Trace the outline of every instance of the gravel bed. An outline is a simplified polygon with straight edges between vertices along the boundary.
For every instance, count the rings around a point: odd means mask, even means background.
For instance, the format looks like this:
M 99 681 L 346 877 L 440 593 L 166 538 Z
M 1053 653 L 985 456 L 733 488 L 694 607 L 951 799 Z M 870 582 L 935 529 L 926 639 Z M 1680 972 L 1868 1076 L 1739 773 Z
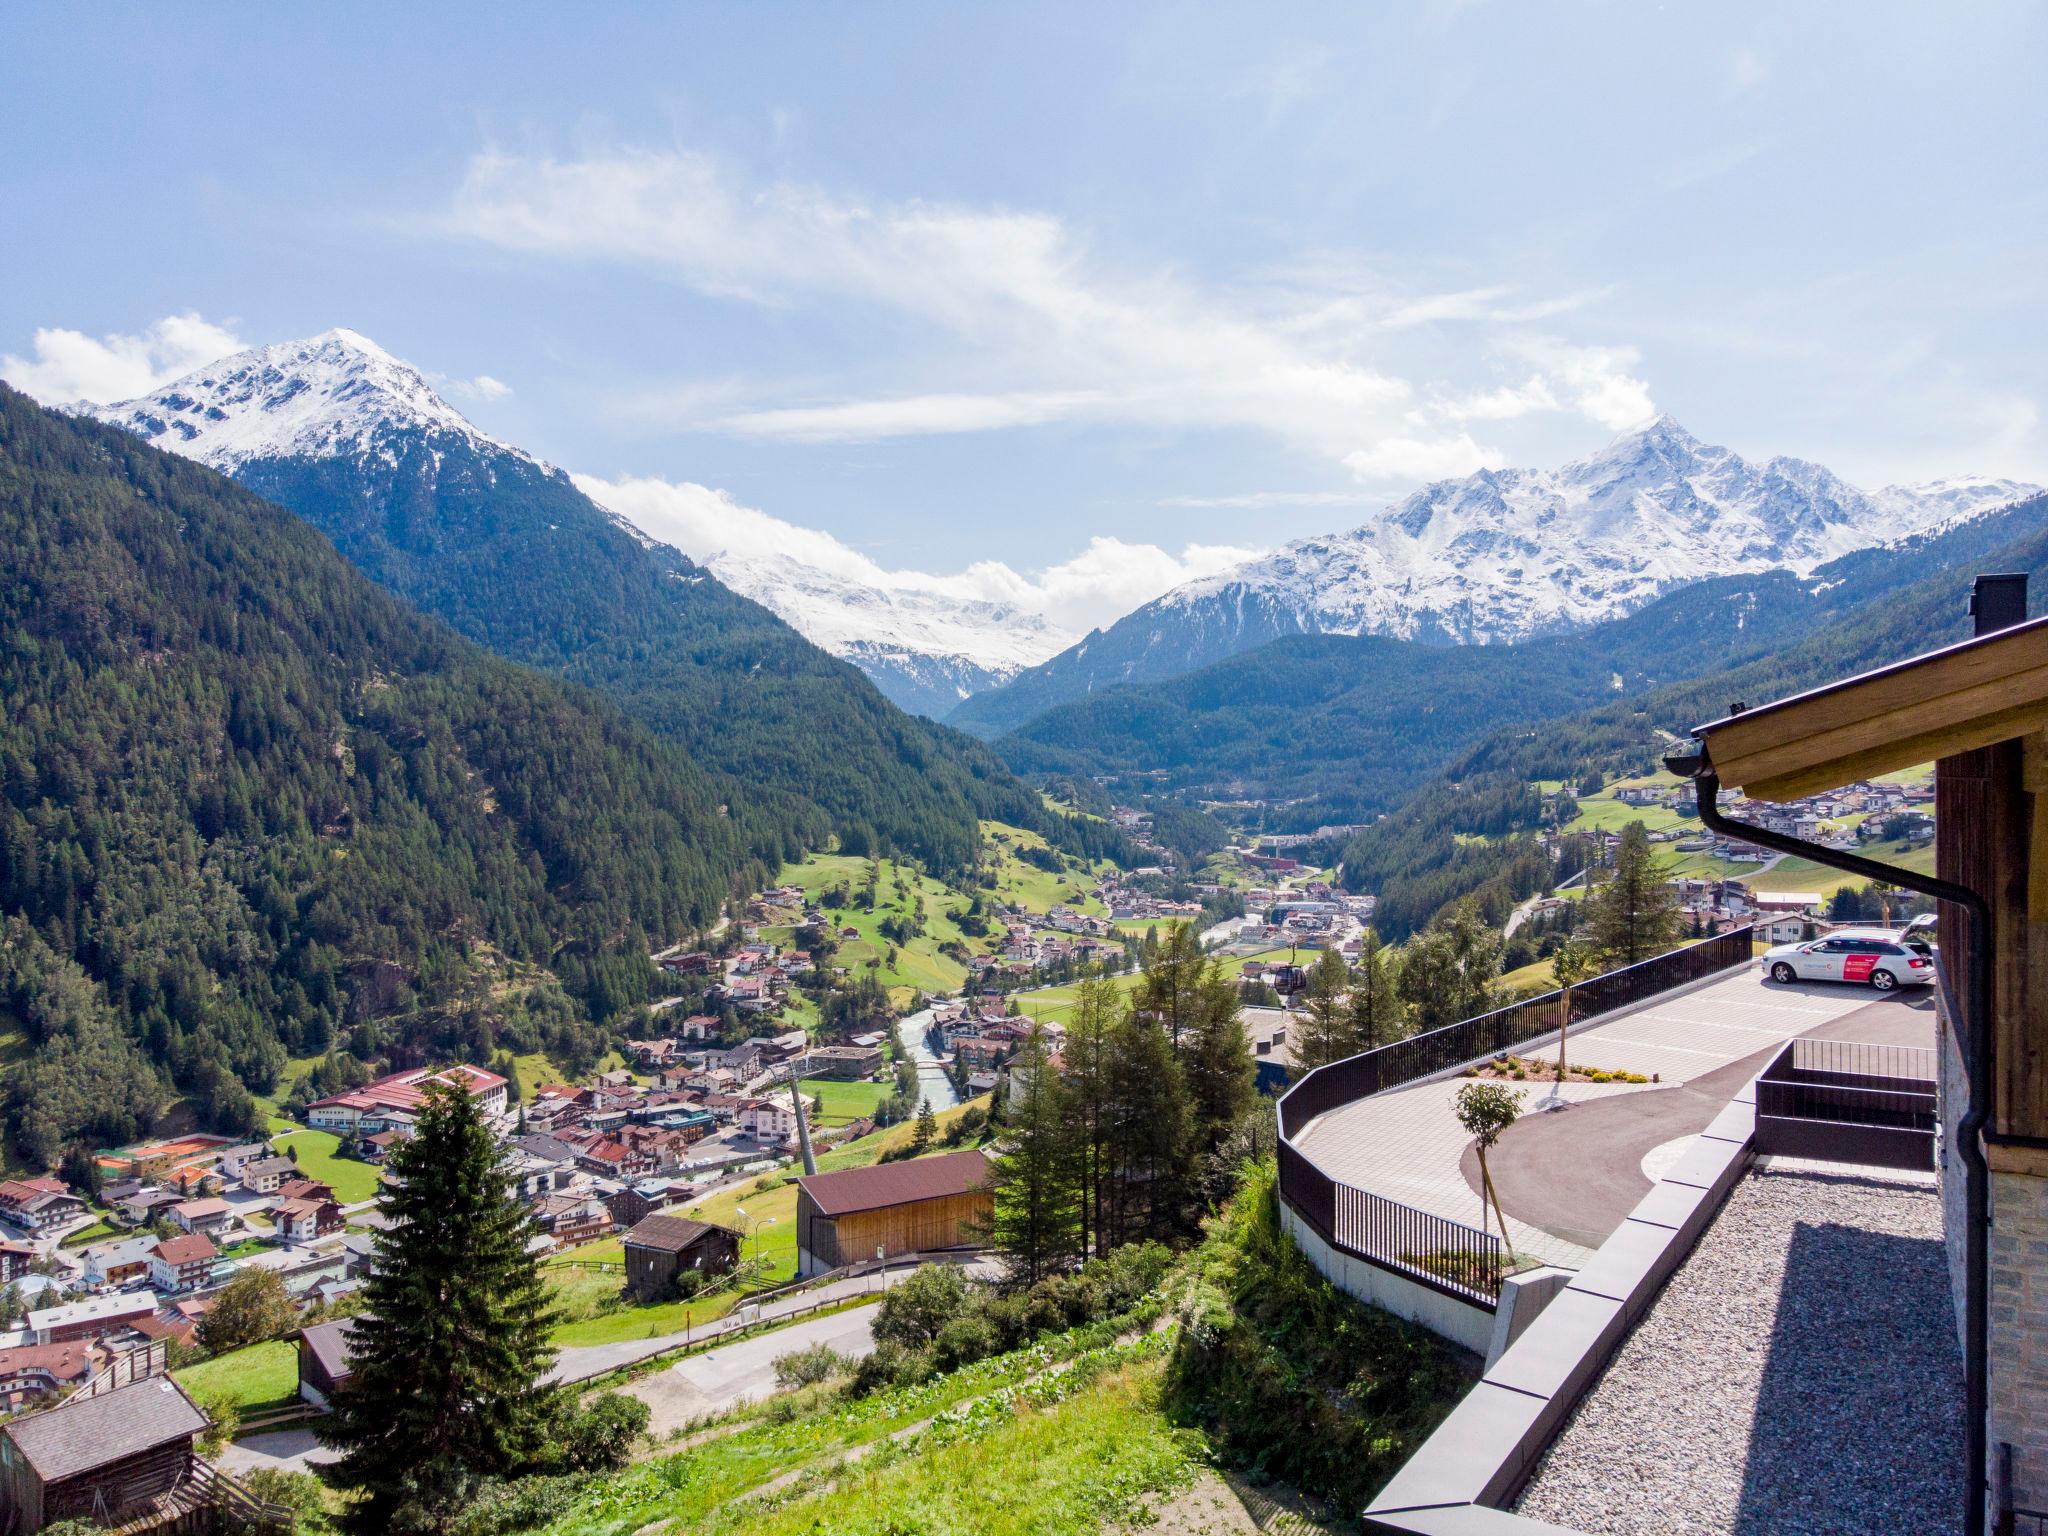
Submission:
M 1935 1535 L 1960 1529 L 1963 1446 L 1962 1360 L 1942 1243 L 1939 1196 L 1931 1184 L 1890 1179 L 1881 1172 L 1826 1172 L 1778 1167 L 1755 1172 L 1735 1188 L 1711 1227 L 1567 1421 L 1518 1501 L 1521 1513 L 1596 1536 L 1672 1536 L 1676 1533 L 1809 1536 L 1813 1533 L 1896 1531 Z

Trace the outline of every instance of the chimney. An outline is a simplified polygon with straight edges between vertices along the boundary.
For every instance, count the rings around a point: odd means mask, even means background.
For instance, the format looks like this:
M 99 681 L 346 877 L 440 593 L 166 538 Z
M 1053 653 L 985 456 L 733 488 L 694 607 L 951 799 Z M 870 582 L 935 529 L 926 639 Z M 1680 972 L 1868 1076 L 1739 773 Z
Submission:
M 1975 579 L 1970 608 L 1974 623 L 1974 635 L 1980 637 L 2024 623 L 2027 617 L 2027 575 L 2023 573 L 1979 574 Z

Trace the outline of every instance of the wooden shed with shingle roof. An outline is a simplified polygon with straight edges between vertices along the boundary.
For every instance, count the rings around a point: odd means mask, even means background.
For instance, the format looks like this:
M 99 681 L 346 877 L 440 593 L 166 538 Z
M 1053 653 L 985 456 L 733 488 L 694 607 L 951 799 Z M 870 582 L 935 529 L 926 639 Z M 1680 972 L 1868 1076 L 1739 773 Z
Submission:
M 707 1277 L 731 1270 L 738 1261 L 740 1237 L 729 1229 L 678 1216 L 650 1215 L 641 1219 L 622 1238 L 629 1292 L 642 1301 L 660 1300 L 672 1293 L 678 1276 L 687 1271 L 696 1271 Z
M 0 1427 L 0 1484 L 15 1532 L 33 1532 L 56 1521 L 73 1518 L 99 1519 L 102 1523 L 152 1507 L 188 1479 L 193 1469 L 196 1437 L 207 1427 L 207 1417 L 169 1376 L 156 1376 L 92 1396 L 75 1396 L 46 1410 L 17 1418 Z

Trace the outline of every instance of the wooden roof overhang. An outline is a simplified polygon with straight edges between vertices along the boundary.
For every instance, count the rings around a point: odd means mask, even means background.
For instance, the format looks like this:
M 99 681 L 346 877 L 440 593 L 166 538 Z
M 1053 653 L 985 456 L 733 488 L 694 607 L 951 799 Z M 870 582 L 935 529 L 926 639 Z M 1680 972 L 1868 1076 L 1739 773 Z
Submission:
M 1694 730 L 1719 781 L 1760 800 L 1781 802 L 2048 729 L 2048 616 L 1950 646 L 1699 726 Z

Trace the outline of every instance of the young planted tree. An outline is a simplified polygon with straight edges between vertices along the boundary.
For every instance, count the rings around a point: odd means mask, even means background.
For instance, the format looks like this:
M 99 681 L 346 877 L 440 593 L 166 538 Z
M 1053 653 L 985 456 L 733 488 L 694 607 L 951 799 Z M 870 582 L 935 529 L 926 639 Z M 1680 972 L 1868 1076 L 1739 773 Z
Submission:
M 1353 970 L 1349 1000 L 1349 1024 L 1355 1050 L 1362 1051 L 1389 1044 L 1405 1036 L 1407 1009 L 1399 994 L 1396 966 L 1374 930 L 1368 927 L 1363 933 L 1359 963 Z
M 1679 927 L 1678 898 L 1657 865 L 1644 825 L 1634 821 L 1624 828 L 1615 851 L 1612 876 L 1596 890 L 1587 903 L 1589 939 L 1600 960 L 1611 969 L 1632 965 L 1666 951 L 1677 939 Z
M 546 1289 L 528 1246 L 537 1229 L 514 1196 L 494 1137 L 473 1097 L 458 1087 L 431 1085 L 413 1135 L 390 1156 L 394 1177 L 379 1205 L 389 1224 L 376 1238 L 374 1266 L 351 1342 L 352 1377 L 334 1393 L 333 1412 L 320 1426 L 321 1440 L 341 1453 L 329 1476 L 357 1496 L 342 1517 L 350 1533 L 439 1533 L 449 1528 L 482 1478 L 506 1476 L 542 1457 L 559 1397 L 542 1379 L 551 1362 Z
M 1512 1241 L 1488 1168 L 1488 1152 L 1519 1116 L 1523 1093 L 1493 1081 L 1475 1080 L 1462 1085 L 1454 1099 L 1453 1106 L 1462 1128 L 1473 1137 L 1480 1168 L 1482 1187 L 1482 1231 L 1487 1230 L 1488 1204 L 1499 1220 L 1501 1236 L 1511 1262 L 1515 1259 Z
M 1565 1103 L 1561 1090 L 1568 1073 L 1567 1041 L 1570 1024 L 1573 988 L 1597 970 L 1598 960 L 1590 945 L 1575 935 L 1566 936 L 1552 956 L 1551 971 L 1560 991 L 1557 1078 L 1550 1093 L 1538 1108 L 1563 1108 Z
M 990 1245 L 1005 1256 L 1013 1276 L 1029 1283 L 1066 1268 L 1082 1256 L 1084 1236 L 1080 1146 L 1058 1070 L 1052 1063 L 1042 1027 L 1035 1026 L 1010 1068 L 1016 1102 L 1001 1149 L 991 1161 L 992 1206 L 985 1230 Z

